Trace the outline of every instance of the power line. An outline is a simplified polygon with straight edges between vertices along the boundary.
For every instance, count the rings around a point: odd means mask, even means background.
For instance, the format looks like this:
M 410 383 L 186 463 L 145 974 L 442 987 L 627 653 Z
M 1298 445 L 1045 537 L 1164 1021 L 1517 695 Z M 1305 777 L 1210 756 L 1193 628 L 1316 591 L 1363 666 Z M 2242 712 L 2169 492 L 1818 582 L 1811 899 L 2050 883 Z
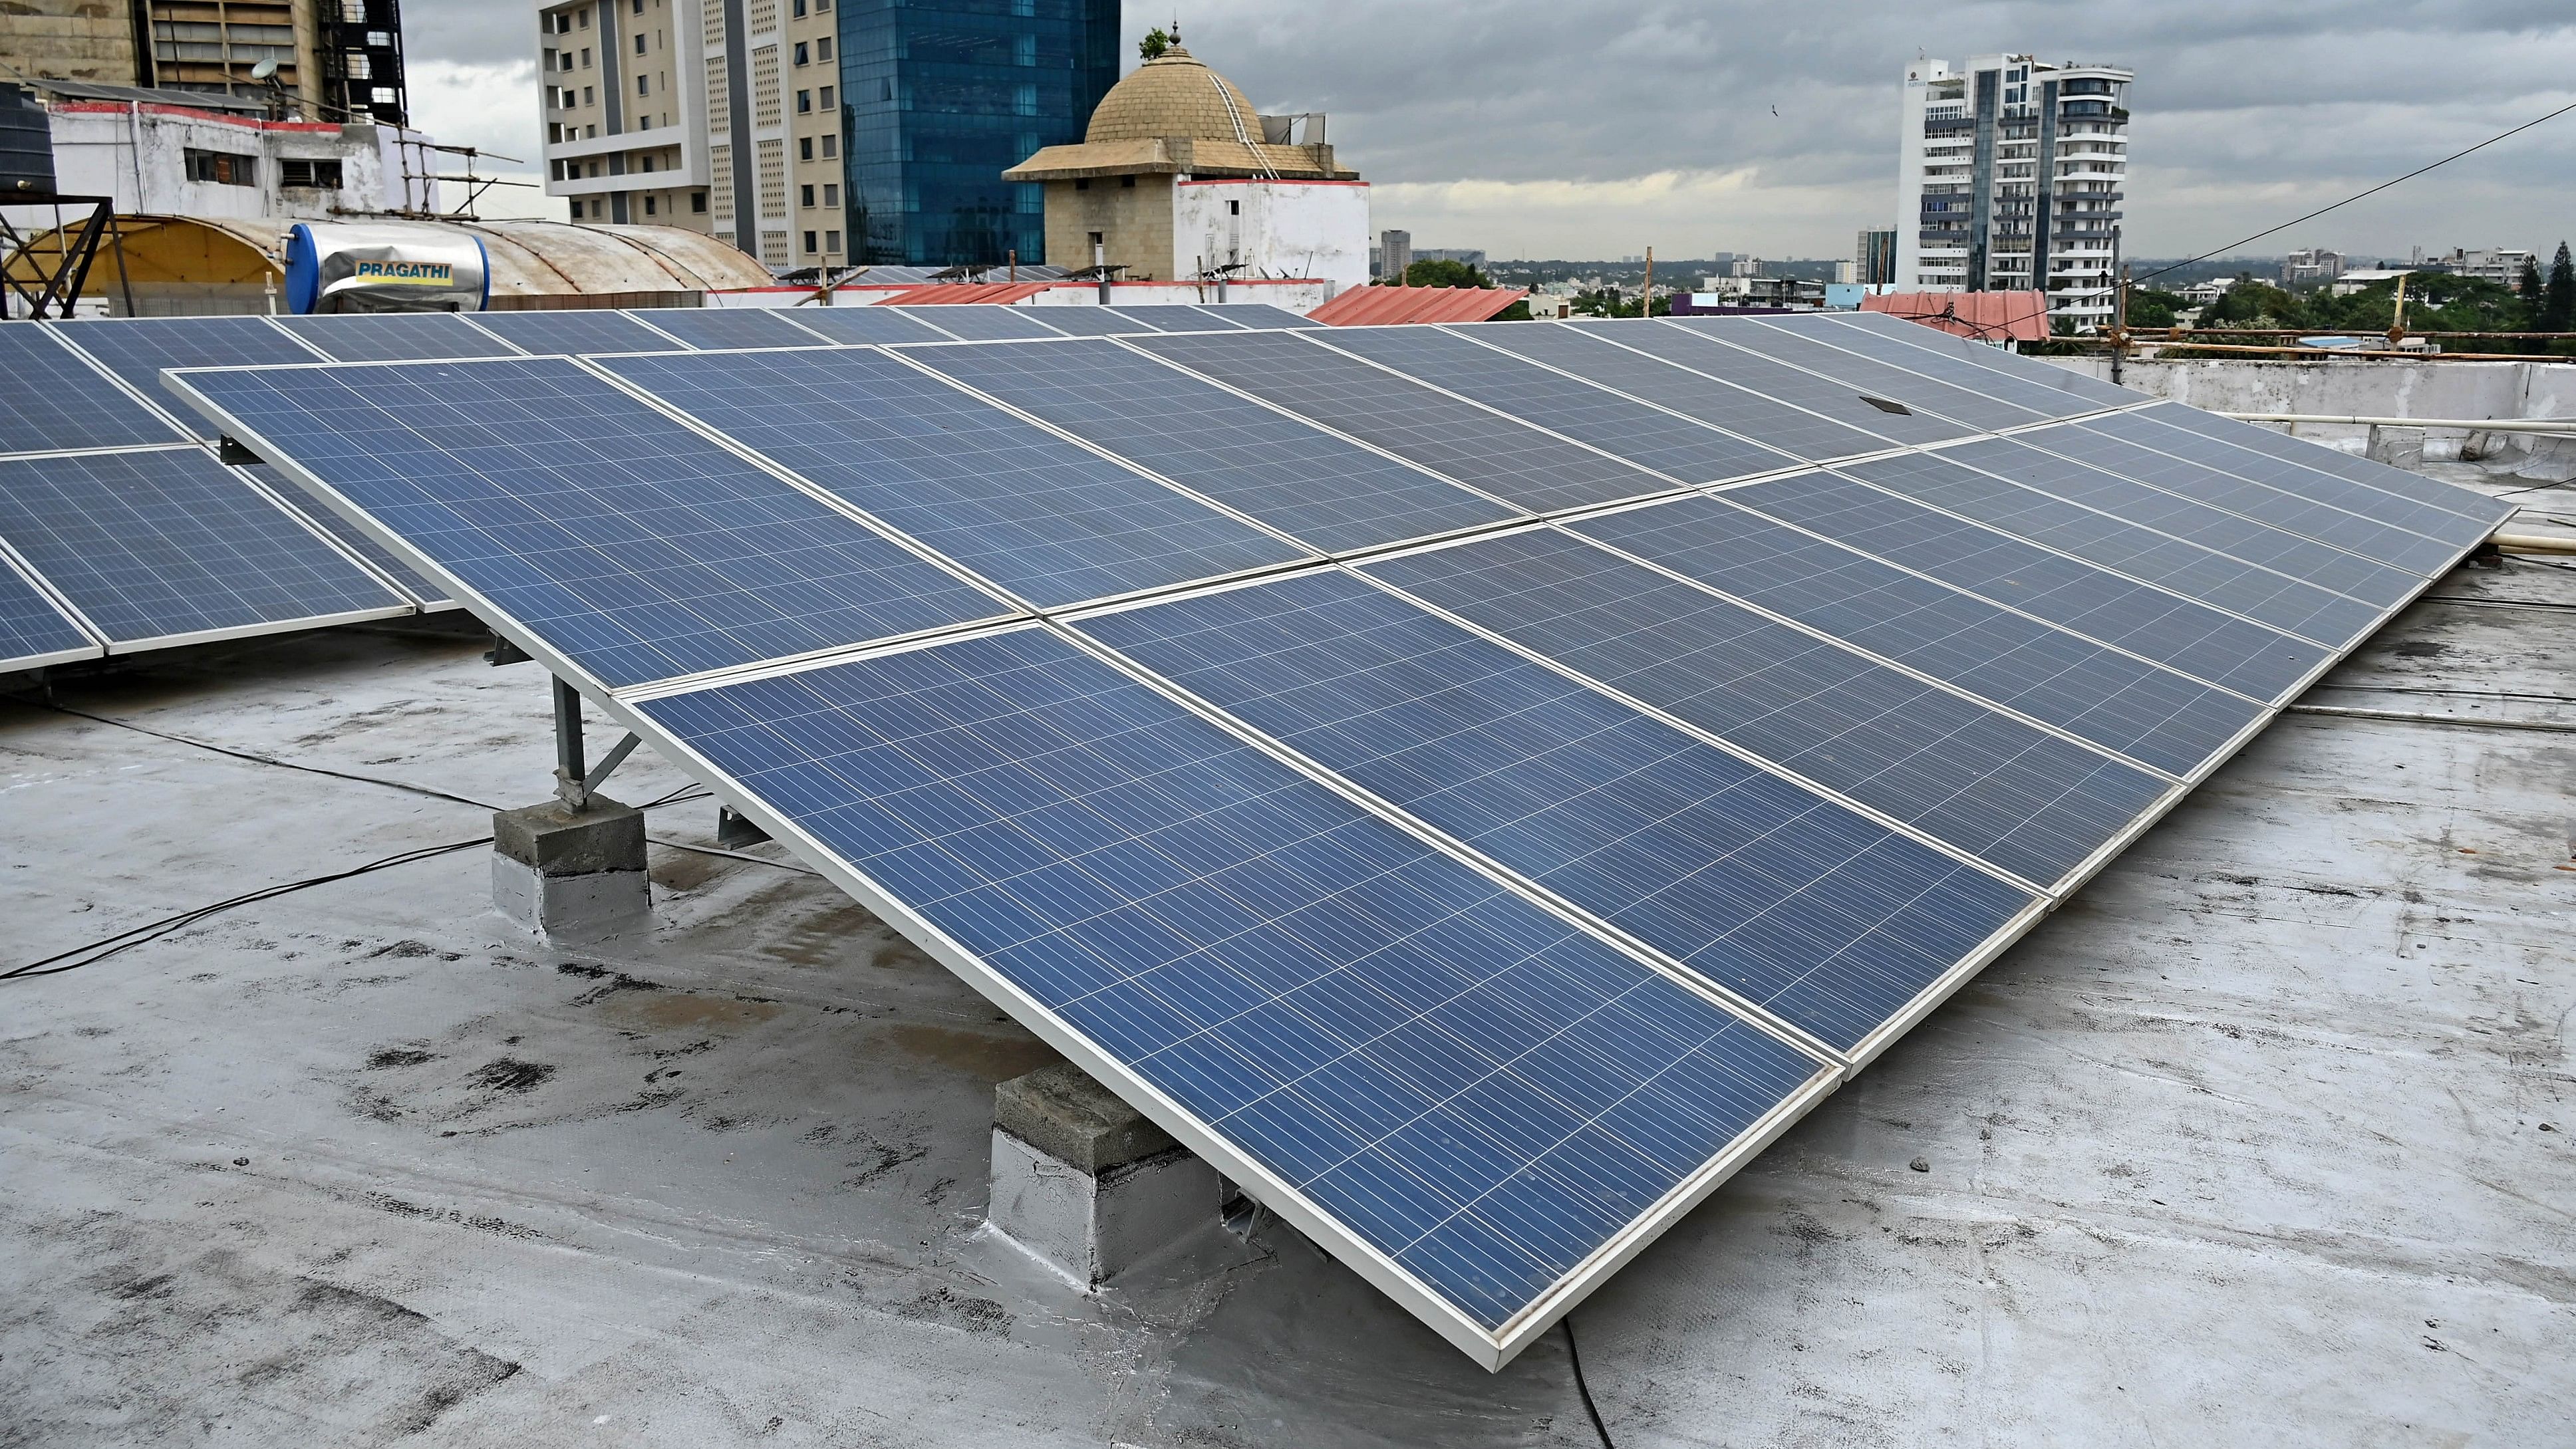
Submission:
M 2208 253 L 2166 266 L 2135 280 L 2142 283 L 2171 271 L 2213 258 L 2251 242 L 2301 224 L 2407 181 L 2576 109 L 2576 102 L 2570 104 L 2408 173 L 2290 221 L 2238 240 Z

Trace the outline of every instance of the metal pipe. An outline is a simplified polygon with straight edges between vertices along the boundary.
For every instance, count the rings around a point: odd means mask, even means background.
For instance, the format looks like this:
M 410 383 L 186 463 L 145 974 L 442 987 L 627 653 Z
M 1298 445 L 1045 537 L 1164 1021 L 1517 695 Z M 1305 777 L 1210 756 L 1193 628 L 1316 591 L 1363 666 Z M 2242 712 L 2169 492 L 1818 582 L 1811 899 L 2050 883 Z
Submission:
M 2496 533 L 2490 536 L 2489 542 L 2502 552 L 2532 554 L 2576 554 L 2576 537 L 2562 536 Z
M 2453 419 L 2382 416 L 2238 412 L 2218 412 L 2220 416 L 2240 421 L 2357 426 L 2403 427 L 2473 431 L 2533 433 L 2576 436 L 2576 419 Z

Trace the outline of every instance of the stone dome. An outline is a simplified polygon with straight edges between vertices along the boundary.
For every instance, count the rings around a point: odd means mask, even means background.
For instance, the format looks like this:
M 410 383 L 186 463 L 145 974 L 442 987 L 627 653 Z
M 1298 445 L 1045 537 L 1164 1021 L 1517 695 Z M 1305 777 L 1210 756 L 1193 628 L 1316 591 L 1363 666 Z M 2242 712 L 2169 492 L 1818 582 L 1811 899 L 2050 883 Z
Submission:
M 1180 137 L 1207 140 L 1262 142 L 1263 138 L 1258 114 L 1240 90 L 1177 44 L 1113 85 L 1094 110 L 1085 137 L 1085 144 Z

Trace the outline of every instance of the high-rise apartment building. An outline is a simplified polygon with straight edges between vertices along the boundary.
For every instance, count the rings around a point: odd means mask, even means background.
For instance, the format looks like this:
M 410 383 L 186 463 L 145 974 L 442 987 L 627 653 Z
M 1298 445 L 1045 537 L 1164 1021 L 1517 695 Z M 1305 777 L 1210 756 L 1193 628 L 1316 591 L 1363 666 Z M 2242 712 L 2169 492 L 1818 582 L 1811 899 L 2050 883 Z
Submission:
M 2082 329 L 2111 320 L 2127 160 L 2128 92 L 2134 73 L 2114 67 L 2048 64 L 2025 54 L 1977 57 L 1955 73 L 1944 61 L 1919 60 L 1907 67 L 1904 80 L 1895 284 L 1905 290 L 2043 290 L 2052 315 Z
M 1390 283 L 1401 284 L 1414 258 L 1409 230 L 1388 229 L 1381 232 L 1379 248 L 1379 275 Z
M 266 101 L 293 119 L 403 125 L 409 122 L 399 0 L 132 0 L 129 5 L 107 6 L 92 0 L 13 0 L 0 6 L 0 60 L 23 77 L 192 91 Z M 253 74 L 262 62 L 275 62 L 273 80 Z
M 579 0 L 538 10 L 549 194 L 567 198 L 577 220 L 671 224 L 714 233 L 780 270 L 882 263 L 940 266 L 1045 261 L 1042 188 L 1001 180 L 1002 172 L 1041 147 L 1078 140 L 1092 107 L 1116 79 L 1117 0 L 1001 0 L 997 3 L 899 3 L 895 0 Z
M 1892 229 L 1862 229 L 1857 234 L 1853 280 L 1864 285 L 1886 285 L 1896 281 L 1896 232 Z

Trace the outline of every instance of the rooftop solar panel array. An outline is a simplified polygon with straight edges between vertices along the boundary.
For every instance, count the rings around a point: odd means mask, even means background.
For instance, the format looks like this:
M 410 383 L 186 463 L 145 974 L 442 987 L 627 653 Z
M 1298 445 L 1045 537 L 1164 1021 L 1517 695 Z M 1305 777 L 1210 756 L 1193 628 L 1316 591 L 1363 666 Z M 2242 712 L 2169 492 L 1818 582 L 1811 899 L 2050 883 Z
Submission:
M 899 309 L 914 314 L 914 319 L 940 330 L 946 336 L 972 341 L 993 341 L 1056 338 L 1068 335 L 1037 319 L 1032 308 L 963 304 L 941 304 Z
M 0 454 L 124 447 L 173 441 L 174 430 L 42 326 L 0 326 L 0 426 Z
M 2294 444 L 2243 442 L 2181 410 L 2065 386 L 1851 320 L 1227 332 L 1132 308 L 1127 335 L 955 344 L 206 371 L 179 379 L 199 407 L 614 714 L 1480 1362 L 1497 1366 L 2042 916 L 2506 513 L 2492 501 Z M 962 329 L 1034 309 L 946 307 Z
M 272 320 L 328 357 L 341 361 L 376 361 L 517 355 L 520 349 L 454 313 L 343 313 L 281 316 Z
M 102 645 L 59 604 L 7 558 L 0 558 L 0 671 L 14 671 L 98 657 L 103 653 Z
M 623 312 L 603 309 L 556 310 L 496 310 L 469 315 L 468 323 L 492 334 L 522 352 L 538 355 L 566 355 L 665 350 L 683 345 Z
M 45 324 L 122 380 L 142 398 L 165 409 L 198 435 L 212 437 L 212 432 L 201 416 L 178 404 L 159 378 L 163 369 L 205 366 L 250 366 L 311 361 L 324 355 L 260 316 L 213 316 L 197 317 L 102 319 Z M 0 326 L 0 333 L 14 333 L 16 329 Z

